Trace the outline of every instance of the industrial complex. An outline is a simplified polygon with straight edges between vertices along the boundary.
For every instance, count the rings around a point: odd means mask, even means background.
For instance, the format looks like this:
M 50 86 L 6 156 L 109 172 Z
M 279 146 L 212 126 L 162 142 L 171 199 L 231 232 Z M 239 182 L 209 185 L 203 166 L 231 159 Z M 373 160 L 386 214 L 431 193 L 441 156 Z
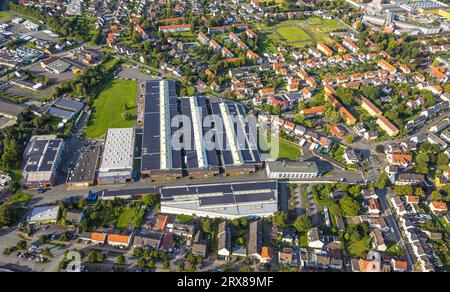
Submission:
M 249 182 L 221 184 L 195 185 L 176 187 L 169 187 L 161 188 L 161 212 L 165 213 L 194 215 L 205 217 L 217 218 L 217 217 L 230 219 L 242 217 L 260 217 L 271 216 L 278 208 L 278 189 L 276 181 L 257 181 L 253 182 Z
M 26 164 L 22 173 L 25 186 L 32 189 L 45 188 L 53 186 L 57 175 L 64 149 L 64 141 L 61 139 L 57 139 L 56 136 L 33 136 L 30 141 L 25 151 L 24 156 L 26 160 Z

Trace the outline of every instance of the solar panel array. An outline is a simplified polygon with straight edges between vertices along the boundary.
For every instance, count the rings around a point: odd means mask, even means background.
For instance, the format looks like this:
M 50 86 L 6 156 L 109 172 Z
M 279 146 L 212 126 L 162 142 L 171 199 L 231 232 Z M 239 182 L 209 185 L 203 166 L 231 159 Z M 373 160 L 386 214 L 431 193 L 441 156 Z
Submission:
M 184 132 L 183 138 L 183 142 L 185 151 L 186 159 L 186 165 L 188 169 L 194 169 L 199 167 L 198 158 L 196 147 L 202 147 L 199 145 L 195 145 L 194 131 L 193 127 L 192 122 L 190 122 L 187 125 L 184 123 L 183 128 L 190 127 L 190 129 Z M 182 114 L 188 118 L 191 121 L 193 120 L 192 112 L 191 111 L 190 102 L 189 98 L 183 98 L 181 101 L 181 106 Z
M 207 124 L 209 123 L 203 123 L 202 129 L 203 133 L 203 137 L 205 142 L 205 149 L 208 166 L 215 168 L 219 166 L 219 164 L 217 156 L 216 147 L 214 141 L 207 141 L 210 140 L 208 137 L 204 137 L 210 132 L 212 128 Z M 201 114 L 202 120 L 209 115 L 209 111 L 208 113 L 206 98 L 204 97 L 197 97 L 197 104 L 201 109 Z
M 160 155 L 161 150 L 160 147 L 160 132 L 161 128 L 160 121 L 160 82 L 157 80 L 146 81 L 144 101 L 144 125 L 143 130 L 142 153 L 141 167 L 143 171 L 159 170 L 161 162 Z
M 209 206 L 247 203 L 269 201 L 273 201 L 277 199 L 276 193 L 277 189 L 277 181 L 268 181 L 266 182 L 254 182 L 232 183 L 204 185 L 191 186 L 175 187 L 161 188 L 161 201 L 173 201 L 175 197 L 181 196 L 194 196 L 198 201 L 200 206 Z
M 217 128 L 218 147 L 221 151 L 222 155 L 222 159 L 224 166 L 231 166 L 235 164 L 233 158 L 231 151 L 227 144 L 227 135 L 232 135 L 236 142 L 242 157 L 244 164 L 258 164 L 262 162 L 257 147 L 256 140 L 248 124 L 245 120 L 245 112 L 241 104 L 234 103 L 225 103 L 229 113 L 235 122 L 233 125 L 233 133 L 227 133 L 225 128 L 221 129 Z M 224 120 L 220 108 L 219 103 L 212 103 L 211 106 L 213 114 Z
M 171 153 L 169 169 L 179 170 L 185 167 L 188 171 L 205 167 L 218 170 L 219 164 L 218 153 L 221 158 L 222 164 L 225 168 L 238 165 L 253 164 L 261 163 L 260 157 L 256 147 L 255 141 L 245 121 L 245 113 L 241 105 L 230 103 L 223 104 L 216 102 L 209 103 L 206 97 L 188 97 L 179 99 L 176 95 L 175 81 L 168 81 L 150 80 L 146 82 L 144 97 L 142 157 L 141 171 L 146 172 L 160 170 L 162 165 L 161 160 L 161 137 L 167 136 L 168 142 L 172 147 L 175 141 L 171 141 L 172 134 L 180 129 L 176 122 L 168 128 L 163 123 L 170 123 L 172 118 L 180 114 L 189 119 L 189 123 L 183 123 L 183 128 L 190 127 L 189 131 L 183 133 L 183 150 L 170 148 Z M 168 92 L 168 112 L 165 118 L 161 118 L 161 82 L 167 82 Z M 239 116 L 238 123 L 233 124 L 234 129 L 227 131 L 223 125 L 223 107 L 227 112 L 227 117 Z M 237 133 L 244 137 L 242 145 L 238 145 L 238 151 L 239 155 L 233 154 L 228 144 L 231 140 L 237 142 L 243 139 L 236 139 Z M 211 114 L 215 116 L 210 124 L 204 122 L 204 118 Z M 170 129 L 170 133 L 161 132 L 166 128 Z
M 158 80 L 150 80 L 146 82 L 144 98 L 144 122 L 142 148 L 142 158 L 141 167 L 142 171 L 151 171 L 160 170 L 161 166 L 161 132 L 165 127 L 161 123 L 161 113 L 160 109 L 161 97 L 161 81 Z M 175 83 L 172 81 L 162 81 L 163 82 L 167 82 L 168 88 L 168 94 L 169 112 L 167 117 L 163 120 L 167 123 L 171 123 L 171 119 L 178 114 L 178 100 L 177 100 Z M 182 151 L 171 148 L 171 164 L 168 169 L 182 169 L 181 152 Z M 170 128 L 171 133 L 167 133 L 170 138 L 171 134 L 179 128 L 172 126 Z
M 227 134 L 223 126 L 223 118 L 221 112 L 219 103 L 215 102 L 211 102 L 211 107 L 212 113 L 214 117 L 214 122 L 215 128 L 214 126 L 216 137 L 216 144 L 218 149 L 220 150 L 222 159 L 222 163 L 224 167 L 234 165 L 234 161 L 230 150 L 227 144 Z
M 228 103 L 229 112 L 233 115 L 238 117 L 238 123 L 235 124 L 235 130 L 237 134 L 243 134 L 245 139 L 242 139 L 242 145 L 239 145 L 244 161 L 244 163 L 249 164 L 257 164 L 261 163 L 261 159 L 259 153 L 257 149 L 257 143 L 256 139 L 253 134 L 255 134 L 251 130 L 249 124 L 245 120 L 245 112 L 243 106 L 239 104 L 233 103 Z
M 25 172 L 47 172 L 51 171 L 54 163 L 57 158 L 58 151 L 63 140 L 50 139 L 52 140 L 36 140 L 31 143 L 34 143 L 29 155 L 25 169 L 24 167 Z

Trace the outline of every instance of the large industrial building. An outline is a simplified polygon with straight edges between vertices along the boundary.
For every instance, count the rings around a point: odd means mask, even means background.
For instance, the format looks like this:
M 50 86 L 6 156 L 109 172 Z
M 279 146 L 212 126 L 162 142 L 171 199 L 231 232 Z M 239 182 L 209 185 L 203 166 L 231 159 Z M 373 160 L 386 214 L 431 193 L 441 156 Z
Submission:
M 181 105 L 182 113 L 186 119 L 187 125 L 183 123 L 184 128 L 187 130 L 185 135 L 183 137 L 183 150 L 185 158 L 186 167 L 189 177 L 196 178 L 218 175 L 219 173 L 219 161 L 218 161 L 215 143 L 208 141 L 208 137 L 205 136 L 211 131 L 211 127 L 203 123 L 203 118 L 208 117 L 208 112 L 205 97 L 188 97 L 181 99 Z
M 135 137 L 133 128 L 117 128 L 108 130 L 104 148 L 102 155 L 97 182 L 100 184 L 113 184 L 124 183 L 131 181 L 132 177 L 134 157 L 134 143 Z
M 60 164 L 64 149 L 64 141 L 61 139 L 57 139 L 56 136 L 50 135 L 52 136 L 33 136 L 30 141 L 24 153 L 24 157 L 26 161 L 26 164 L 22 173 L 25 187 L 33 189 L 43 189 L 51 187 L 54 185 Z
M 181 150 L 176 150 L 171 147 L 172 133 L 178 129 L 171 126 L 172 118 L 178 115 L 178 101 L 174 82 L 165 80 L 149 80 L 141 87 L 142 93 L 141 98 L 143 99 L 142 120 L 143 133 L 142 142 L 141 174 L 145 176 L 150 176 L 152 180 L 163 180 L 180 178 L 182 174 Z
M 278 179 L 311 179 L 315 178 L 319 176 L 319 170 L 317 164 L 314 162 L 299 162 L 275 161 L 273 162 L 268 162 L 266 165 L 266 170 L 268 177 Z
M 175 82 L 166 80 L 147 80 L 141 87 L 141 94 L 138 115 L 138 124 L 143 128 L 142 144 L 141 175 L 150 177 L 153 181 L 169 180 L 187 176 L 194 178 L 208 177 L 218 175 L 221 171 L 227 175 L 251 173 L 262 166 L 254 135 L 245 118 L 244 110 L 241 105 L 235 103 L 213 102 L 204 97 L 176 97 Z
M 222 218 L 231 219 L 243 217 L 253 218 L 270 216 L 278 210 L 278 190 L 276 181 L 255 181 L 253 182 L 241 182 L 214 184 L 196 185 L 192 185 L 177 187 L 164 187 L 160 189 L 161 197 L 161 213 L 193 215 L 214 218 Z
M 250 173 L 263 166 L 261 160 L 254 135 L 250 126 L 245 120 L 245 114 L 242 105 L 236 103 L 216 102 L 211 102 L 211 108 L 215 126 L 216 136 L 216 143 L 220 153 L 222 164 L 225 174 L 236 175 Z M 217 125 L 224 125 L 220 127 Z

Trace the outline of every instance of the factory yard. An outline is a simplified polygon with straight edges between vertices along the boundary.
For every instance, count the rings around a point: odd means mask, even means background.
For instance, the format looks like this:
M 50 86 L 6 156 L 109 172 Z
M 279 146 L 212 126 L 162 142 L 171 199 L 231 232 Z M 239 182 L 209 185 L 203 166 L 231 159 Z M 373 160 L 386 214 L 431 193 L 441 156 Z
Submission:
M 136 81 L 126 80 L 114 80 L 106 85 L 102 92 L 100 94 L 95 100 L 93 105 L 92 114 L 86 132 L 87 137 L 92 138 L 97 138 L 103 136 L 106 132 L 108 128 L 123 128 L 132 127 L 134 119 L 126 120 L 121 116 L 128 110 L 124 109 L 127 108 L 133 118 L 135 114 L 135 102 L 137 86 Z

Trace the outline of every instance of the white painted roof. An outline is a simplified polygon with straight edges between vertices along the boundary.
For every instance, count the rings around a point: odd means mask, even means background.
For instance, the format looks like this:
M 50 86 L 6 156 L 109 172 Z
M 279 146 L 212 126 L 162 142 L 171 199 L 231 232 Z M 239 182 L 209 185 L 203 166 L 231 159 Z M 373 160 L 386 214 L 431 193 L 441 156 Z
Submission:
M 107 135 L 101 163 L 100 172 L 108 172 L 118 170 L 131 170 L 133 165 L 134 139 L 134 128 L 116 128 L 114 129 L 109 129 Z

